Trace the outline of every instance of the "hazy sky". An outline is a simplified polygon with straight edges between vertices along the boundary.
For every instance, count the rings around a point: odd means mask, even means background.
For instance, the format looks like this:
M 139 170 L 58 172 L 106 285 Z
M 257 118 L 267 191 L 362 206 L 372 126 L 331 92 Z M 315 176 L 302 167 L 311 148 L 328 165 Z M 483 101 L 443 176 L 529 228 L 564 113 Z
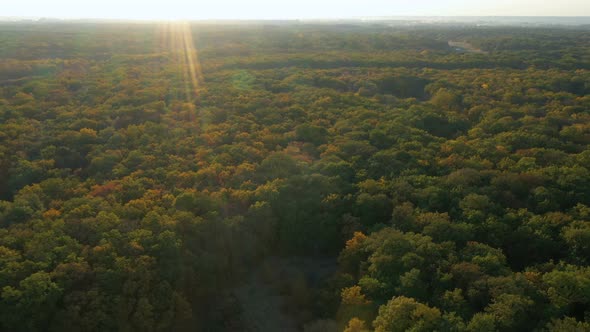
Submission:
M 460 16 L 464 15 L 477 16 L 590 16 L 590 0 L 445 0 L 279 0 L 95 0 L 0 0 L 0 16 L 52 17 L 69 18 L 120 18 L 143 19 L 261 19 L 326 18 L 377 16 Z

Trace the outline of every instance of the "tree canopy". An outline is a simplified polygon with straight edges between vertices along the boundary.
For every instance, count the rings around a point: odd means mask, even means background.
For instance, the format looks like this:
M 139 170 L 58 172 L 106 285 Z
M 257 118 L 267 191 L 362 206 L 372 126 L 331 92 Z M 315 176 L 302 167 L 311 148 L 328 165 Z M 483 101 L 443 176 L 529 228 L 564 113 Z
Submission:
M 588 28 L 521 28 L 433 26 L 404 27 L 381 24 L 309 24 L 270 22 L 259 24 L 52 23 L 0 23 L 0 331 L 232 331 L 244 329 L 235 288 L 244 283 L 261 264 L 278 288 L 286 311 L 303 331 L 588 331 L 590 322 L 590 35 Z M 268 258 L 275 257 L 315 257 L 331 262 L 325 269 L 279 274 L 279 264 L 263 265 Z M 482 52 L 456 51 L 449 40 L 464 40 Z

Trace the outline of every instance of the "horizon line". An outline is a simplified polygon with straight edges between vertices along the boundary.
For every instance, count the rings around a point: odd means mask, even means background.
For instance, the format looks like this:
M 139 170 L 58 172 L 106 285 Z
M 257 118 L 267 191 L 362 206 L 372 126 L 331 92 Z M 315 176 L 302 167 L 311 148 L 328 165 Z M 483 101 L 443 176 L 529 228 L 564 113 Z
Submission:
M 448 19 L 459 18 L 479 18 L 483 19 L 498 18 L 523 18 L 546 19 L 550 18 L 565 19 L 590 19 L 590 15 L 560 15 L 556 16 L 542 15 L 396 15 L 374 16 L 352 16 L 332 17 L 328 16 L 308 17 L 282 17 L 239 18 L 223 17 L 197 18 L 184 17 L 172 18 L 112 17 L 95 17 L 89 16 L 69 17 L 47 16 L 31 16 L 7 15 L 5 16 L 0 16 L 0 21 L 5 20 L 33 20 L 37 21 L 44 20 L 74 21 L 79 20 L 94 20 L 117 21 L 138 21 L 142 22 L 149 21 L 303 21 L 326 20 L 336 21 L 337 20 L 372 20 L 405 19 L 444 18 Z

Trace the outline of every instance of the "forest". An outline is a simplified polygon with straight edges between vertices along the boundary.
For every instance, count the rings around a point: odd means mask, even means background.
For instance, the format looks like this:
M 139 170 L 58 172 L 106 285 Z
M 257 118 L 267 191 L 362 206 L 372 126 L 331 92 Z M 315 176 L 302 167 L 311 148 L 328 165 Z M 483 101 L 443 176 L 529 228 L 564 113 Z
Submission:
M 474 25 L 398 25 L 378 23 L 225 22 L 0 22 L 0 331 L 299 331 L 310 332 L 481 331 L 590 331 L 590 27 L 482 27 Z

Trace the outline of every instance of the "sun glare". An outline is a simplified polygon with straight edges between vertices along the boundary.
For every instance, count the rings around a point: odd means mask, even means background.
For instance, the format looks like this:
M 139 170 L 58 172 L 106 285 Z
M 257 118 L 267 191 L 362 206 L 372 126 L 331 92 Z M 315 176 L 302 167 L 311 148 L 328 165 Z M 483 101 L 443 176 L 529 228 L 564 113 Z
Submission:
M 184 114 L 189 123 L 193 125 L 195 130 L 199 131 L 206 125 L 199 113 L 197 106 L 200 88 L 203 86 L 204 80 L 201 64 L 199 60 L 198 52 L 195 46 L 194 39 L 190 23 L 183 21 L 161 21 L 156 25 L 155 36 L 155 51 L 159 53 L 167 54 L 173 67 L 180 77 L 181 87 L 176 93 L 176 97 L 180 100 L 184 100 L 183 108 L 185 109 Z
M 158 45 L 161 51 L 170 53 L 179 70 L 183 76 L 184 93 L 187 102 L 192 102 L 198 94 L 198 88 L 204 82 L 201 65 L 198 56 L 198 52 L 195 46 L 190 24 L 188 22 L 174 21 L 161 22 L 157 27 Z

